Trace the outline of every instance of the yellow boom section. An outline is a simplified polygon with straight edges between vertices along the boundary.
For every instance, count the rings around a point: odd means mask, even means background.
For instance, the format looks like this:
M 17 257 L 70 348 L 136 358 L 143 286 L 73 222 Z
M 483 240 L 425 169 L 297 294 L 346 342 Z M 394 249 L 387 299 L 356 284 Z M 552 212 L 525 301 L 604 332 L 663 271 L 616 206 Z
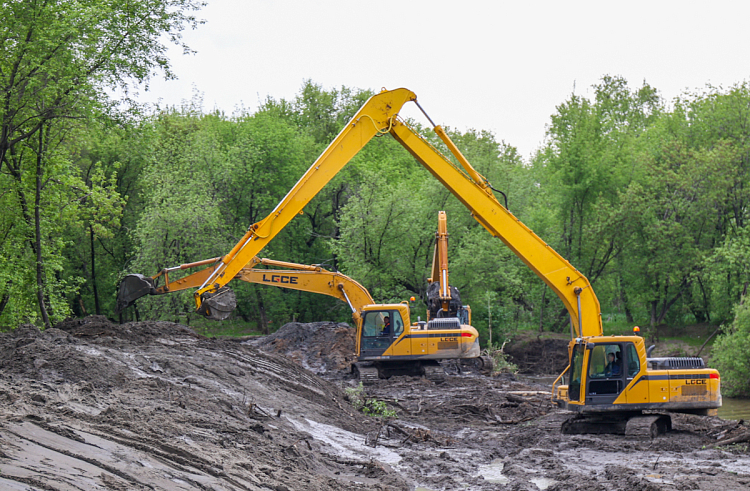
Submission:
M 578 336 L 602 335 L 600 305 L 587 278 L 576 269 L 499 203 L 492 193 L 486 180 L 474 170 L 452 143 L 441 127 L 436 126 L 435 130 L 464 168 L 465 172 L 459 169 L 427 141 L 401 121 L 396 121 L 389 132 L 400 143 L 471 211 L 473 217 L 494 236 L 499 238 L 559 296 L 568 311 Z
M 390 91 L 384 91 L 370 98 L 270 214 L 265 219 L 252 225 L 248 231 L 227 255 L 222 258 L 221 262 L 202 284 L 195 294 L 197 308 L 202 304 L 201 295 L 206 292 L 216 291 L 234 278 L 244 266 L 266 246 L 310 201 L 373 137 L 380 133 L 386 133 L 403 105 L 409 101 L 416 100 L 416 95 L 409 90 L 401 88 Z
M 336 298 L 348 304 L 351 309 L 354 321 L 359 325 L 362 307 L 366 305 L 373 305 L 374 301 L 367 290 L 360 284 L 347 276 L 337 272 L 331 272 L 319 266 L 311 265 L 304 265 L 267 259 L 256 259 L 251 263 L 286 268 L 286 270 L 278 269 L 257 269 L 246 267 L 240 270 L 237 278 L 247 282 L 328 295 Z
M 443 310 L 447 312 L 449 309 L 449 303 L 451 299 L 451 294 L 449 286 L 448 271 L 448 245 L 447 216 L 445 211 L 438 211 L 438 228 L 436 234 L 436 241 L 433 258 L 431 278 L 429 278 L 428 283 L 438 282 L 440 286 L 439 297 L 442 303 Z

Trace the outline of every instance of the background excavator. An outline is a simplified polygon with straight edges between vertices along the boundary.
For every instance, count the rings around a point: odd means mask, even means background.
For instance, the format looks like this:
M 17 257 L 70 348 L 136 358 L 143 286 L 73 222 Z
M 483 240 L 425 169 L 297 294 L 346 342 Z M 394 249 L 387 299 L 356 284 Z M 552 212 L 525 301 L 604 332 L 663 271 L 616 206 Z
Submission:
M 438 216 L 438 226 L 431 270 L 431 276 L 428 280 L 427 300 L 428 306 L 427 316 L 428 321 L 441 318 L 458 318 L 462 324 L 471 325 L 471 311 L 469 305 L 462 305 L 459 289 L 449 285 L 447 216 L 445 211 L 439 211 Z
M 569 365 L 553 385 L 553 402 L 579 415 L 563 423 L 563 432 L 614 432 L 655 435 L 670 429 L 671 420 L 668 414 L 650 414 L 655 411 L 709 414 L 721 406 L 720 377 L 716 370 L 706 368 L 700 358 L 651 358 L 641 336 L 603 336 L 600 305 L 588 279 L 521 222 L 498 201 L 489 182 L 474 169 L 440 126 L 435 125 L 419 105 L 413 92 L 403 88 L 383 91 L 369 99 L 270 214 L 263 220 L 254 224 L 229 253 L 223 257 L 192 265 L 210 265 L 206 268 L 181 279 L 183 287 L 196 287 L 195 299 L 198 312 L 212 318 L 222 318 L 233 303 L 226 285 L 336 174 L 374 136 L 389 134 L 407 150 L 467 208 L 475 219 L 492 235 L 499 238 L 557 294 L 570 315 L 572 340 L 569 345 Z M 414 102 L 428 119 L 435 132 L 458 164 L 448 158 L 397 116 L 406 102 Z M 166 283 L 159 293 L 165 293 L 173 287 L 166 276 L 170 270 L 164 270 L 152 278 L 134 274 L 124 279 L 117 305 L 122 307 L 155 289 L 154 279 L 164 274 Z M 558 384 L 566 374 L 569 382 Z
M 393 304 L 376 304 L 366 289 L 356 281 L 341 273 L 329 271 L 317 265 L 304 265 L 265 259 L 258 259 L 251 262 L 251 266 L 241 269 L 237 278 L 248 282 L 327 295 L 340 299 L 349 305 L 356 328 L 355 352 L 357 360 L 351 368 L 363 383 L 370 383 L 380 378 L 384 379 L 396 375 L 423 375 L 436 382 L 442 381 L 446 375 L 438 360 L 475 360 L 477 367 L 491 369 L 491 364 L 481 355 L 477 330 L 454 317 L 442 317 L 426 321 L 411 322 L 410 304 L 406 301 Z M 253 268 L 257 264 L 285 269 L 263 269 Z
M 456 360 L 470 363 L 472 368 L 490 373 L 493 364 L 491 358 L 480 355 L 478 333 L 471 325 L 470 307 L 461 305 L 458 288 L 448 286 L 447 219 L 445 211 L 440 211 L 433 258 L 432 277 L 428 279 L 428 320 L 412 322 L 408 302 L 393 304 L 376 304 L 367 290 L 357 282 L 343 274 L 326 270 L 316 265 L 306 265 L 256 258 L 238 274 L 237 278 L 248 282 L 328 295 L 346 302 L 351 310 L 356 329 L 356 352 L 357 360 L 352 369 L 364 383 L 396 375 L 423 375 L 434 381 L 443 380 L 445 373 L 438 360 Z M 285 269 L 255 269 L 257 264 Z

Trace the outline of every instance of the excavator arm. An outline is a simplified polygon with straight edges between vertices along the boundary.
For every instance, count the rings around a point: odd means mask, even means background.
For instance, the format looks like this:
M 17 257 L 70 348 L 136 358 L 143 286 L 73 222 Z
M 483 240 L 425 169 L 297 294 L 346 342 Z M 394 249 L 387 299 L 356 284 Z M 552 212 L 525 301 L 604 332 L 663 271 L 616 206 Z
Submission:
M 434 130 L 460 164 L 461 170 L 421 136 L 397 118 L 399 110 L 408 100 L 417 103 L 415 93 L 402 88 L 382 92 L 370 98 L 270 214 L 263 220 L 254 224 L 229 253 L 205 269 L 183 278 L 183 287 L 198 285 L 195 298 L 198 311 L 211 318 L 213 309 L 203 306 L 203 302 L 221 294 L 224 286 L 236 276 L 304 207 L 374 136 L 389 133 L 468 208 L 476 220 L 494 236 L 498 237 L 559 296 L 571 316 L 572 327 L 579 336 L 602 335 L 602 329 L 599 303 L 587 279 L 498 202 L 488 181 L 473 168 L 453 143 L 442 128 L 433 124 Z M 132 303 L 138 296 L 132 295 L 127 298 L 118 298 L 118 305 Z M 137 289 L 137 295 L 142 296 L 151 293 L 147 288 Z
M 322 294 L 334 297 L 346 303 L 350 307 L 354 321 L 358 326 L 360 321 L 362 306 L 371 305 L 375 303 L 368 291 L 359 283 L 347 276 L 337 272 L 333 272 L 316 265 L 304 265 L 267 259 L 254 258 L 252 263 L 288 269 L 257 269 L 250 267 L 242 268 L 236 278 L 247 282 Z
M 504 207 L 495 199 L 488 181 L 474 169 L 456 147 L 440 126 L 435 126 L 434 130 L 462 166 L 463 170 L 456 166 L 425 139 L 400 120 L 394 123 L 389 133 L 416 158 L 424 167 L 468 208 L 475 219 L 494 236 L 499 238 L 557 294 L 570 314 L 572 326 L 578 337 L 602 335 L 600 305 L 588 279 Z
M 441 317 L 457 317 L 462 318 L 463 322 L 470 323 L 469 310 L 464 308 L 461 301 L 459 290 L 449 284 L 448 257 L 448 245 L 447 216 L 445 211 L 438 211 L 438 227 L 435 236 L 435 242 L 431 272 L 431 277 L 427 279 L 428 285 L 427 291 L 428 319 L 432 320 Z
M 438 216 L 438 228 L 436 234 L 436 242 L 434 250 L 431 277 L 427 282 L 431 284 L 437 282 L 439 286 L 439 291 L 438 295 L 444 311 L 448 311 L 451 298 L 451 293 L 448 281 L 448 254 L 447 249 L 448 245 L 447 218 L 445 211 L 439 211 Z

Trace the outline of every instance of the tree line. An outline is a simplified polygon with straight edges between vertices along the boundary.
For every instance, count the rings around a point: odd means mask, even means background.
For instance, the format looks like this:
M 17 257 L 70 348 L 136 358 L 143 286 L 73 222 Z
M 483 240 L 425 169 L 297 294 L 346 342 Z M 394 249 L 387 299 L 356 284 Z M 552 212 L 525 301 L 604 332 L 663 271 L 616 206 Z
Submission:
M 31 0 L 4 4 L 1 35 L 5 57 L 0 58 L 0 205 L 6 212 L 0 216 L 0 325 L 11 327 L 27 321 L 48 327 L 69 315 L 113 314 L 118 281 L 129 272 L 152 274 L 162 268 L 225 254 L 251 225 L 268 214 L 372 92 L 356 88 L 326 89 L 308 80 L 292 100 L 268 98 L 257 110 L 228 114 L 204 110 L 199 94 L 179 107 L 139 108 L 128 89 L 160 72 L 171 77 L 164 39 L 180 43 L 182 29 L 197 26 L 198 1 L 112 2 L 104 10 L 99 2 Z M 666 102 L 652 86 L 631 87 L 622 77 L 604 76 L 587 97 L 573 93 L 555 109 L 547 128 L 545 141 L 530 159 L 523 159 L 512 145 L 483 130 L 448 131 L 466 157 L 507 199 L 510 210 L 589 278 L 601 302 L 605 322 L 636 324 L 646 327 L 708 323 L 726 326 L 719 342 L 727 354 L 749 336 L 742 304 L 750 276 L 750 232 L 748 228 L 750 181 L 750 86 L 743 81 L 729 88 L 707 87 Z M 559 300 L 515 256 L 477 224 L 462 205 L 389 136 L 372 140 L 263 252 L 266 257 L 338 269 L 366 286 L 378 303 L 416 297 L 424 304 L 438 210 L 448 211 L 451 280 L 474 309 L 474 322 L 483 334 L 490 320 L 501 335 L 521 326 L 560 331 L 568 329 L 568 318 Z M 332 298 L 234 282 L 238 298 L 237 322 L 265 332 L 292 320 L 349 320 L 348 308 Z M 145 298 L 124 316 L 191 321 L 192 297 L 190 292 Z M 426 129 L 422 131 L 439 149 L 442 143 Z

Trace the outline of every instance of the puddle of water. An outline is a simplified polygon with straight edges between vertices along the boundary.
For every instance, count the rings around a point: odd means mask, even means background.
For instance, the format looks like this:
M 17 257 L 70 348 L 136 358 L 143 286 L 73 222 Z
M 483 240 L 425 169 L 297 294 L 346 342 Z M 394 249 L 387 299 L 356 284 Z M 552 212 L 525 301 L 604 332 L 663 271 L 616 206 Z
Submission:
M 496 459 L 489 464 L 479 467 L 478 472 L 487 482 L 499 484 L 506 484 L 510 482 L 509 478 L 508 478 L 501 473 L 504 468 L 504 462 L 500 459 Z
M 557 483 L 557 481 L 549 478 L 531 478 L 530 481 L 538 487 L 542 491 Z
M 478 472 L 485 480 L 485 481 L 496 484 L 506 484 L 510 482 L 510 479 L 501 473 L 504 469 L 504 461 L 501 459 L 496 459 L 489 464 L 479 467 Z M 533 483 L 541 491 L 543 491 L 557 483 L 555 480 L 538 476 L 537 478 L 530 478 L 529 482 Z M 535 470 L 525 469 L 530 472 L 536 472 Z
M 750 399 L 737 399 L 723 398 L 722 406 L 718 411 L 718 416 L 724 419 L 729 419 L 736 420 L 741 419 L 750 420 Z
M 374 458 L 382 462 L 393 465 L 398 463 L 401 459 L 400 455 L 384 447 L 378 447 L 374 448 L 364 445 L 364 436 L 349 432 L 337 427 L 320 423 L 307 419 L 303 422 L 287 417 L 287 420 L 291 422 L 297 430 L 310 434 L 314 439 L 326 444 L 332 449 L 334 453 L 342 457 L 348 458 L 352 458 L 352 455 L 356 455 L 363 459 Z

